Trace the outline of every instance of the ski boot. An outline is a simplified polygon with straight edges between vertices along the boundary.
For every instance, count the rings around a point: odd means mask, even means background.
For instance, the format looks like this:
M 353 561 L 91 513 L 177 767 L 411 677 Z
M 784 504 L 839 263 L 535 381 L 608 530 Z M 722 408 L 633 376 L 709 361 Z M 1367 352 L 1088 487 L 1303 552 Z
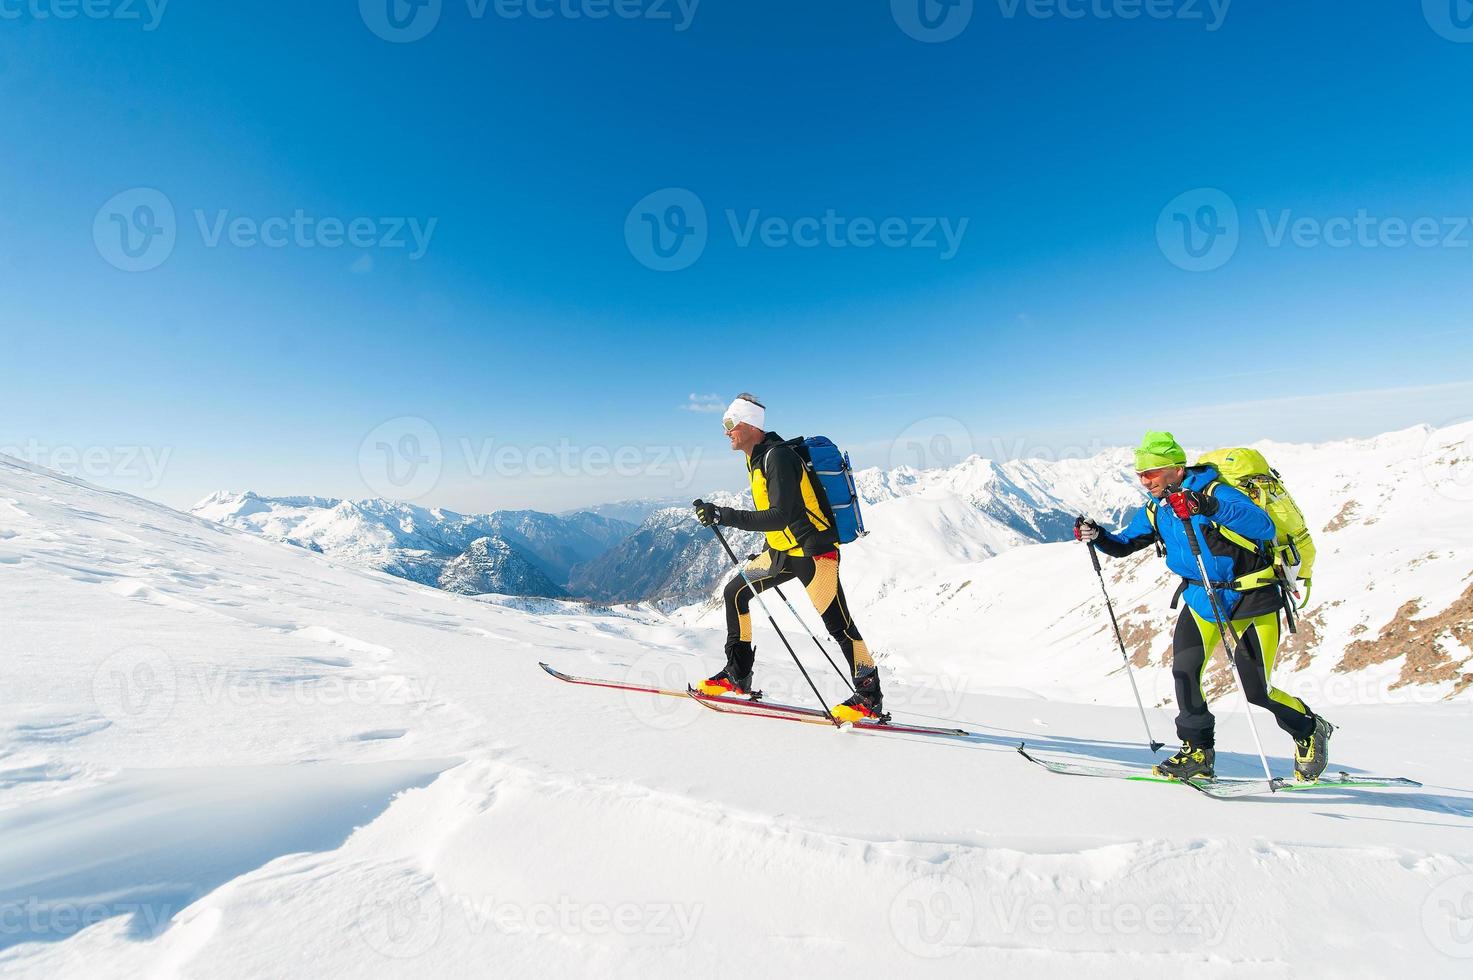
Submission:
M 713 697 L 753 697 L 752 683 L 752 670 L 755 658 L 755 650 L 749 642 L 731 640 L 726 648 L 727 661 L 724 669 L 712 677 L 697 684 L 694 689 L 701 694 Z
M 883 712 L 883 697 L 880 686 L 877 668 L 869 667 L 860 670 L 855 679 L 855 694 L 843 703 L 832 708 L 831 715 L 840 722 L 852 723 L 859 721 L 884 721 L 889 719 Z
M 1198 779 L 1210 781 L 1215 779 L 1215 751 L 1213 746 L 1196 746 L 1189 740 L 1184 740 L 1181 748 L 1177 754 L 1153 767 L 1153 774 L 1184 780 Z
M 712 697 L 750 697 L 752 693 L 751 686 L 752 675 L 734 676 L 730 668 L 726 668 L 712 677 L 698 683 L 694 688 L 698 693 Z
M 1335 726 L 1320 716 L 1314 715 L 1314 729 L 1305 740 L 1295 740 L 1295 779 L 1301 782 L 1313 782 L 1318 780 L 1328 765 L 1328 743 Z

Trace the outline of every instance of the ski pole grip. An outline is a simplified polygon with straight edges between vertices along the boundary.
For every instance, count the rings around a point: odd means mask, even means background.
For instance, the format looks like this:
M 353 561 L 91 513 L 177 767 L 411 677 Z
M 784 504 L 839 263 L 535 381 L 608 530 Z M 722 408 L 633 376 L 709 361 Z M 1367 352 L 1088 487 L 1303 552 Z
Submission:
M 1184 527 L 1189 544 L 1190 550 L 1194 557 L 1200 559 L 1201 555 L 1200 547 L 1196 535 L 1196 527 L 1193 518 L 1189 518 L 1182 522 Z

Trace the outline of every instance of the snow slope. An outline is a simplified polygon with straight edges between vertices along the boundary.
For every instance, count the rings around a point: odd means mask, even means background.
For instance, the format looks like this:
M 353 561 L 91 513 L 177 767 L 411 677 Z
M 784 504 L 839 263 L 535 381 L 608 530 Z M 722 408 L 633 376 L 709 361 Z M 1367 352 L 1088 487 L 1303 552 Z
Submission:
M 150 977 L 767 976 L 848 974 L 1037 977 L 1463 977 L 1473 952 L 1473 761 L 1466 701 L 1343 708 L 1336 761 L 1355 771 L 1393 771 L 1425 781 L 1421 791 L 1338 791 L 1221 803 L 1178 787 L 1057 776 L 1026 764 L 1012 750 L 1019 738 L 1058 757 L 1144 763 L 1135 710 L 1059 697 L 1032 700 L 958 691 L 959 676 L 889 688 L 897 715 L 945 717 L 980 733 L 972 744 L 865 734 L 767 720 L 721 717 L 688 701 L 560 684 L 536 666 L 676 684 L 714 668 L 719 635 L 639 613 L 597 614 L 570 602 L 454 596 L 0 458 L 0 890 L 0 973 L 8 977 Z M 802 697 L 801 683 L 762 624 L 757 627 L 769 697 Z M 1220 730 L 1221 769 L 1248 775 L 1256 765 L 1240 723 Z M 1275 767 L 1288 770 L 1285 741 L 1269 740 Z M 1047 546 L 1005 555 L 1047 559 Z

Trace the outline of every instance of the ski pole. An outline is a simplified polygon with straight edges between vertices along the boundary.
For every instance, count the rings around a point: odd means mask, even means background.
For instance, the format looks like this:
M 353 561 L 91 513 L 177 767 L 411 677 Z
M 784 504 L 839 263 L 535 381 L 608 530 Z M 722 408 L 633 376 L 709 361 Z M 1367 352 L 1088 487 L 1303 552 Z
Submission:
M 798 668 L 819 701 L 825 716 L 837 727 L 842 727 L 840 722 L 830 712 L 827 703 L 776 622 L 751 579 L 747 575 L 745 569 L 737 560 L 736 556 L 718 526 L 712 525 L 711 529 L 737 567 L 738 572 L 761 606 L 765 614 Z
M 1189 517 L 1184 523 L 1191 551 L 1196 561 L 1215 620 L 1234 669 L 1234 675 L 1263 768 L 1271 789 L 1276 791 L 1277 786 L 1268 763 L 1252 714 L 1237 659 L 1237 653 L 1241 642 L 1229 619 L 1224 614 L 1213 586 L 1207 572 L 1197 537 L 1198 530 L 1194 519 Z M 1205 651 L 1203 655 L 1210 656 L 1211 651 Z
M 1148 739 L 1148 743 L 1153 753 L 1163 748 L 1164 744 L 1154 739 L 1151 733 L 1148 721 L 1119 626 L 1106 588 L 1101 566 L 1094 543 L 1089 541 L 1088 548 L 1091 561 L 1099 579 L 1110 620 L 1115 633 L 1124 664 Z

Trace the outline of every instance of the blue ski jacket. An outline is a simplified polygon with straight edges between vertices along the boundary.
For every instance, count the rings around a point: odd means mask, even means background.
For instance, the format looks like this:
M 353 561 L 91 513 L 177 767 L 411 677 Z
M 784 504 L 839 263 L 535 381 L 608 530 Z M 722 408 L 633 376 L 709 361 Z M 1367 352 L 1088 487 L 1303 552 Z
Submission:
M 1222 528 L 1254 543 L 1272 542 L 1278 532 L 1271 518 L 1244 493 L 1221 480 L 1215 468 L 1208 466 L 1189 467 L 1182 487 L 1205 494 L 1210 490 L 1219 507 L 1211 517 L 1199 516 L 1190 521 L 1208 574 L 1228 618 L 1236 618 L 1245 593 L 1230 587 L 1241 578 L 1272 566 L 1264 551 L 1247 549 L 1223 536 Z M 1099 550 L 1113 557 L 1122 557 L 1149 546 L 1159 536 L 1169 569 L 1185 581 L 1184 597 L 1191 609 L 1210 622 L 1215 617 L 1187 538 L 1188 527 L 1164 501 L 1153 501 L 1140 509 L 1125 528 L 1115 533 L 1104 529 L 1096 543 Z

